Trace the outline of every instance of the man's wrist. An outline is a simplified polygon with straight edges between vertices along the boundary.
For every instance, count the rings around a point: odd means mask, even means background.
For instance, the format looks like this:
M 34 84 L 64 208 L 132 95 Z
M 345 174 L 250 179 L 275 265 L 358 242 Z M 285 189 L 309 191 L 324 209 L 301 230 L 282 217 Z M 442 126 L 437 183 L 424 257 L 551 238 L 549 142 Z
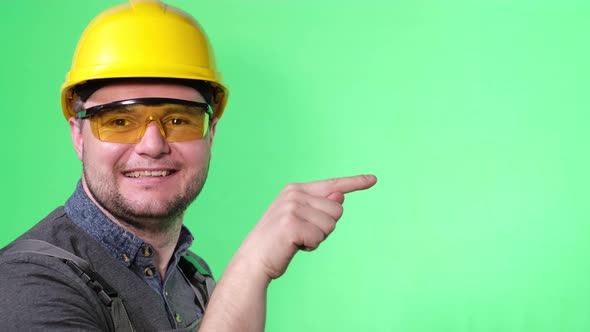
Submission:
M 228 265 L 224 273 L 224 277 L 229 276 L 233 278 L 233 276 L 239 278 L 241 282 L 247 283 L 249 285 L 258 285 L 267 288 L 272 279 L 268 274 L 262 263 L 258 260 L 247 255 L 243 255 L 239 250 L 234 256 Z

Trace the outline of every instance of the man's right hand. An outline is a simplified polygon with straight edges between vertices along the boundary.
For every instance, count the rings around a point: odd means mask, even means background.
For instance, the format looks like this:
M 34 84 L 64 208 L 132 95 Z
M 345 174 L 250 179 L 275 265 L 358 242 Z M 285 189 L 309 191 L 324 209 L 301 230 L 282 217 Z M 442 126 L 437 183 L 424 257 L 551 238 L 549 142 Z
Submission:
M 298 250 L 310 251 L 316 249 L 336 227 L 336 223 L 342 215 L 343 209 L 344 194 L 372 187 L 376 182 L 376 177 L 371 175 L 358 175 L 360 176 L 344 177 L 305 183 L 290 184 L 285 187 L 262 217 L 258 223 L 244 241 L 237 254 L 239 258 L 248 260 L 250 267 L 266 276 L 269 280 L 280 277 L 285 271 L 291 260 Z

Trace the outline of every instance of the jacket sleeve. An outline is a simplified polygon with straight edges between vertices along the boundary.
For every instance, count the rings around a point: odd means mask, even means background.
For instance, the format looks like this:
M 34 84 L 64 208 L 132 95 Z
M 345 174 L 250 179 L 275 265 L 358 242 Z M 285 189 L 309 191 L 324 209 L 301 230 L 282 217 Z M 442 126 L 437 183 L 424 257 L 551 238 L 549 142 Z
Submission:
M 112 321 L 107 307 L 102 304 L 96 295 L 67 265 L 57 258 L 20 253 L 5 255 L 0 258 L 0 317 L 2 317 L 2 331 L 112 331 Z

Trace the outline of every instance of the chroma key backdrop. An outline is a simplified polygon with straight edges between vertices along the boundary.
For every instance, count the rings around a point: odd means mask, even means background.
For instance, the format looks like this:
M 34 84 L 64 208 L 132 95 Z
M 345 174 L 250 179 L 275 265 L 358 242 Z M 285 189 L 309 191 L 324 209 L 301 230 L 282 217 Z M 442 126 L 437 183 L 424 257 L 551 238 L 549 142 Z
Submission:
M 334 233 L 315 252 L 298 254 L 283 278 L 272 282 L 269 293 L 267 331 L 398 331 L 409 332 L 590 331 L 590 156 L 590 2 L 569 0 L 448 0 L 280 1 L 262 0 L 172 1 L 168 2 L 191 13 L 207 31 L 230 94 L 229 103 L 217 129 L 208 182 L 200 196 L 187 212 L 185 221 L 196 237 L 193 249 L 208 260 L 218 278 L 237 247 L 286 183 L 365 173 L 377 174 L 379 181 L 372 190 L 347 195 L 344 215 Z M 82 172 L 60 109 L 59 89 L 69 68 L 76 43 L 85 26 L 99 12 L 120 2 L 109 0 L 76 0 L 42 1 L 5 1 L 0 12 L 1 119 L 2 163 L 0 201 L 3 216 L 0 245 L 4 246 L 70 197 Z

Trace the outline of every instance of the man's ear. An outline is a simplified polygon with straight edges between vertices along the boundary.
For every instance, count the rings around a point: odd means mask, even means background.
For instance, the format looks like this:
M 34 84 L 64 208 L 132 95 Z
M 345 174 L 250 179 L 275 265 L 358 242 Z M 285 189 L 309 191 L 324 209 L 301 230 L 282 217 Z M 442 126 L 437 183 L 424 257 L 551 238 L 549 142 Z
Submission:
M 77 157 L 81 162 L 83 158 L 83 138 L 82 127 L 85 122 L 74 117 L 70 117 L 68 121 L 69 123 L 71 135 L 72 142 L 76 151 Z
M 210 146 L 213 146 L 213 142 L 216 129 L 217 121 L 218 123 L 218 118 L 216 117 L 214 117 L 211 122 L 209 130 L 209 134 Z

